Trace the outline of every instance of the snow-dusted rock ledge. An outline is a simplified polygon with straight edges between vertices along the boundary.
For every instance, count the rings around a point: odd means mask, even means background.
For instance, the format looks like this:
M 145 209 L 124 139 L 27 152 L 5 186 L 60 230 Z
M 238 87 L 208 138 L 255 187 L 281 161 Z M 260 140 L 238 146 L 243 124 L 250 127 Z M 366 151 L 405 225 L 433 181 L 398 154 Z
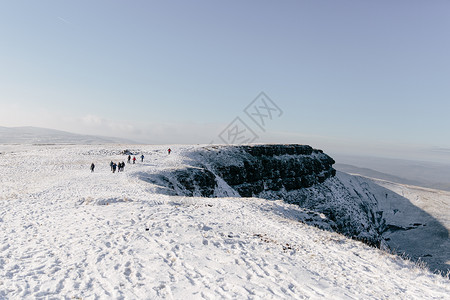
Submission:
M 229 196 L 230 192 L 233 196 L 250 197 L 257 196 L 266 191 L 290 191 L 310 187 L 318 183 L 322 183 L 328 178 L 334 176 L 336 172 L 332 167 L 334 160 L 323 152 L 306 145 L 257 145 L 253 146 L 210 146 L 196 149 L 187 153 L 186 157 L 191 160 L 185 168 L 162 172 L 152 180 L 167 188 L 166 193 L 182 196 L 193 196 L 214 197 Z M 223 188 L 224 182 L 227 187 Z
M 160 193 L 180 196 L 225 197 L 229 196 L 238 197 L 256 197 L 274 200 L 281 199 L 289 203 L 295 203 L 306 210 L 304 222 L 327 230 L 340 232 L 350 237 L 364 241 L 370 245 L 379 246 L 382 240 L 381 234 L 385 229 L 385 223 L 381 213 L 377 211 L 377 202 L 370 197 L 366 197 L 366 192 L 357 193 L 358 186 L 351 190 L 336 177 L 336 172 L 333 168 L 334 160 L 322 151 L 306 145 L 266 145 L 240 146 L 216 146 L 198 147 L 184 154 L 186 159 L 184 168 L 169 169 L 163 170 L 155 174 L 142 176 L 147 181 L 157 185 Z

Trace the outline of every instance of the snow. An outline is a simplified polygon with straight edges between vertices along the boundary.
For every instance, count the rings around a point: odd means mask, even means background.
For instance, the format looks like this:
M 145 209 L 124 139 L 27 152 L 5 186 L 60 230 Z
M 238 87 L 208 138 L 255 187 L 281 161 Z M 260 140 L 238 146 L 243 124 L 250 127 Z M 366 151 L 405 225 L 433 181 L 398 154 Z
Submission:
M 345 299 L 450 299 L 450 281 L 408 261 L 332 232 L 321 230 L 298 221 L 304 212 L 297 206 L 278 201 L 240 197 L 217 198 L 183 197 L 157 194 L 158 187 L 142 179 L 145 174 L 184 167 L 190 158 L 185 155 L 198 146 L 171 146 L 172 154 L 168 155 L 166 146 L 91 145 L 87 146 L 74 145 L 22 146 L 0 147 L 0 293 L 0 299 L 153 299 L 157 298 L 178 299 L 185 297 L 192 299 L 240 298 L 261 299 L 313 299 L 322 298 Z M 123 173 L 110 172 L 109 161 L 126 161 L 126 156 L 119 153 L 127 148 L 136 153 L 137 164 L 127 164 Z M 92 162 L 97 166 L 92 174 L 89 167 Z M 142 164 L 139 158 L 141 152 L 146 156 Z
M 394 183 L 382 180 L 373 180 L 377 185 L 395 193 L 389 193 L 387 198 L 390 198 L 386 205 L 390 205 L 398 213 L 384 216 L 388 219 L 392 219 L 396 218 L 397 222 L 391 222 L 402 228 L 409 228 L 406 231 L 402 230 L 393 232 L 385 236 L 390 238 L 389 243 L 392 249 L 396 249 L 399 253 L 404 252 L 412 258 L 418 258 L 427 263 L 430 268 L 435 268 L 446 273 L 450 268 L 450 240 L 449 236 L 450 228 L 450 192 Z M 404 205 L 406 199 L 408 198 L 407 205 Z

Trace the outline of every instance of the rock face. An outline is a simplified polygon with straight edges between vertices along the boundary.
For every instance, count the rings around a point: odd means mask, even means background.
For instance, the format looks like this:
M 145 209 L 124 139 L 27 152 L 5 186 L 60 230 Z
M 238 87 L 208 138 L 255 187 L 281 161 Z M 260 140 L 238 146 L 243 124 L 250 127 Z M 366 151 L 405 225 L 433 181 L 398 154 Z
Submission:
M 281 200 L 295 204 L 305 210 L 305 218 L 300 221 L 328 230 L 340 232 L 350 237 L 362 240 L 369 244 L 378 246 L 382 240 L 381 235 L 385 227 L 382 217 L 377 214 L 377 201 L 366 192 L 357 192 L 358 187 L 349 189 L 335 176 L 336 172 L 333 168 L 334 160 L 323 152 L 306 145 L 257 145 L 253 146 L 212 146 L 195 149 L 185 154 L 189 167 L 173 170 L 165 171 L 145 180 L 155 184 L 161 193 L 182 196 L 223 197 L 256 197 L 274 200 Z
M 334 160 L 320 150 L 316 150 L 309 146 L 303 145 L 257 145 L 255 146 L 217 147 L 206 148 L 203 153 L 199 153 L 208 163 L 210 170 L 222 179 L 243 197 L 249 197 L 258 196 L 265 191 L 278 191 L 283 190 L 288 191 L 310 187 L 315 184 L 324 182 L 328 178 L 335 175 L 335 171 L 332 167 Z
M 332 167 L 334 160 L 323 152 L 306 145 L 256 145 L 254 146 L 213 146 L 198 148 L 186 154 L 190 165 L 185 168 L 161 172 L 151 178 L 140 178 L 162 187 L 161 191 L 170 195 L 213 197 L 229 196 L 256 197 L 267 191 L 289 191 L 307 188 L 319 183 L 323 183 L 326 179 L 335 176 L 336 172 Z M 222 188 L 225 184 L 229 188 Z

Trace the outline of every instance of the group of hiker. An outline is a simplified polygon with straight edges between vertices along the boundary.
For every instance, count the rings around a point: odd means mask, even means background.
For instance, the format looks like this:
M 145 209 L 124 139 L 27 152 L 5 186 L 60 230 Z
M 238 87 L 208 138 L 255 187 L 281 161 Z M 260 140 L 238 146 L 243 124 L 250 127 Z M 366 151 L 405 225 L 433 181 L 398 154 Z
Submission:
M 125 166 L 125 162 L 120 162 L 117 164 L 112 161 L 110 163 L 111 170 L 114 174 L 117 168 L 118 173 L 119 172 L 123 171 Z
M 115 162 L 111 161 L 110 164 L 111 169 L 112 173 L 118 172 L 123 172 L 125 167 L 125 162 L 123 162 L 123 161 L 116 164 Z M 136 158 L 134 155 L 132 159 L 130 154 L 129 156 L 128 154 L 127 162 L 130 163 L 132 162 L 134 165 L 136 162 Z M 94 173 L 95 165 L 93 162 L 90 167 L 92 173 L 93 171 Z M 140 157 L 142 163 L 144 160 L 144 156 L 143 153 Z M 172 150 L 169 147 L 168 151 L 167 149 L 169 156 Z

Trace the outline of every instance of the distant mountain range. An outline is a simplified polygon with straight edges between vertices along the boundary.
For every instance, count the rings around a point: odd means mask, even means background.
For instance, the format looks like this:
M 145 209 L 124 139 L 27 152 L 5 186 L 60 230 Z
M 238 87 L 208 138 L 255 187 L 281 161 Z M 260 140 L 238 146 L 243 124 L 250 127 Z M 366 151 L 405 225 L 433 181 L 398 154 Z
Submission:
M 366 167 L 371 159 L 367 158 L 368 163 L 364 164 L 362 163 L 357 166 L 349 164 L 337 163 L 333 166 L 336 170 L 351 174 L 364 176 L 368 178 L 379 179 L 397 183 L 441 190 L 450 191 L 450 176 L 448 166 L 422 162 L 421 162 L 419 166 L 419 162 L 411 162 L 407 164 L 402 160 L 391 160 L 378 158 L 378 165 L 374 165 L 370 167 L 385 171 L 383 172 Z M 388 162 L 391 164 L 389 168 L 382 164 L 382 162 Z M 359 162 L 355 161 L 356 165 Z
M 0 144 L 105 144 L 118 143 L 135 144 L 137 142 L 121 138 L 97 136 L 76 134 L 58 130 L 35 127 L 0 127 Z
M 411 185 L 416 186 L 421 186 L 422 184 L 421 182 L 416 180 L 412 180 L 389 174 L 381 172 L 371 169 L 367 168 L 363 168 L 347 164 L 336 163 L 334 166 L 337 170 L 347 173 L 361 175 L 365 177 L 380 179 L 401 184 Z

